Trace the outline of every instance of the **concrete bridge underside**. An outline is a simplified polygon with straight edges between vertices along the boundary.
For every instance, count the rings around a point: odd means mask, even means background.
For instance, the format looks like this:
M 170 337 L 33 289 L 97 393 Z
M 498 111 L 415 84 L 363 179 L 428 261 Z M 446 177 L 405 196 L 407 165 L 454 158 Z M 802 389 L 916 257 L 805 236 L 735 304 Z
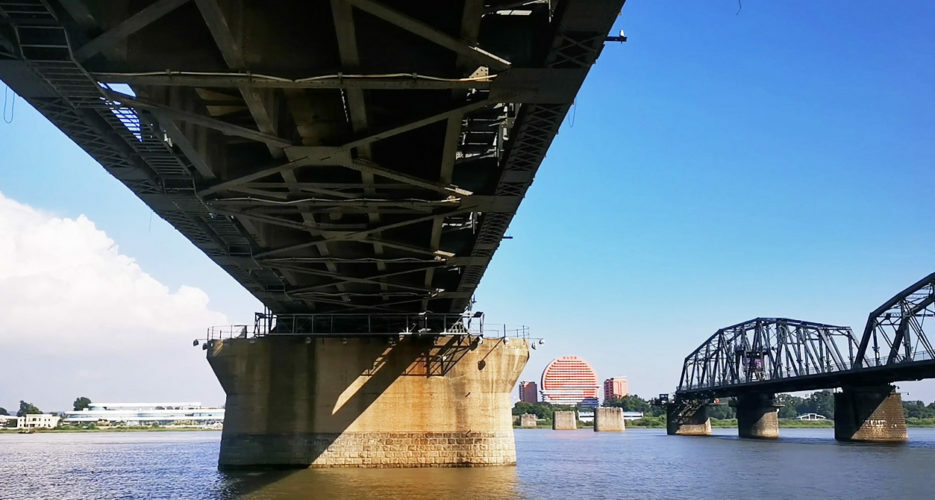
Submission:
M 624 0 L 564 0 L 517 2 L 511 0 L 262 2 L 247 0 L 0 0 L 0 78 L 276 314 L 357 314 L 363 323 L 370 314 L 464 312 L 579 88 L 601 49 Z M 509 430 L 493 412 L 507 412 L 505 396 L 522 367 L 521 342 L 498 350 L 485 343 L 485 357 L 439 375 L 402 378 L 411 361 L 432 350 L 421 342 L 397 342 L 386 354 L 388 336 L 378 335 L 335 344 L 330 336 L 308 343 L 273 336 L 212 342 L 207 355 L 229 396 L 221 465 L 401 465 L 510 463 L 514 458 Z M 389 440 L 431 432 L 447 458 L 425 461 L 397 455 L 387 464 L 373 454 L 365 464 L 327 449 L 343 432 L 376 433 Z M 345 383 L 367 388 L 342 407 L 335 402 L 352 388 Z M 495 435 L 495 445 L 474 440 L 474 433 Z M 395 368 L 372 371 L 382 358 Z M 363 433 L 341 443 L 364 443 Z

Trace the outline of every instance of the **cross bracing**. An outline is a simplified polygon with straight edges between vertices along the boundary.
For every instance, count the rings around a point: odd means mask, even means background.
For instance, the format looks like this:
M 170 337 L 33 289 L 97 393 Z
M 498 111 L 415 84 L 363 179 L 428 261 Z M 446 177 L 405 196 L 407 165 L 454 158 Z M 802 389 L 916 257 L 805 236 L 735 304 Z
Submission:
M 0 0 L 0 77 L 142 199 L 276 313 L 399 311 L 462 312 L 466 307 L 592 63 L 596 60 L 623 0 L 500 1 L 494 0 L 265 2 L 242 0 Z
M 832 325 L 782 318 L 758 318 L 720 329 L 685 358 L 676 396 L 681 399 L 734 396 L 749 392 L 771 393 L 839 387 L 850 385 L 872 385 L 935 377 L 935 349 L 926 334 L 926 327 L 930 330 L 935 316 L 935 272 L 920 280 L 894 296 L 870 313 L 862 335 L 858 338 L 849 327 Z

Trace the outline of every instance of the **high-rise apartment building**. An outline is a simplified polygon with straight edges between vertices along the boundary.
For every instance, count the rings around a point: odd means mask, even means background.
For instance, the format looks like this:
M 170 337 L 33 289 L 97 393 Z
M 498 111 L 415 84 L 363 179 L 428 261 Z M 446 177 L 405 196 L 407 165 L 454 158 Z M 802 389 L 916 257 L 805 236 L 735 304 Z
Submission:
M 538 396 L 538 388 L 536 383 L 532 381 L 521 381 L 519 384 L 519 400 L 526 403 L 537 403 L 539 399 Z
M 605 401 L 621 397 L 629 396 L 628 383 L 626 377 L 612 377 L 604 381 L 604 397 Z

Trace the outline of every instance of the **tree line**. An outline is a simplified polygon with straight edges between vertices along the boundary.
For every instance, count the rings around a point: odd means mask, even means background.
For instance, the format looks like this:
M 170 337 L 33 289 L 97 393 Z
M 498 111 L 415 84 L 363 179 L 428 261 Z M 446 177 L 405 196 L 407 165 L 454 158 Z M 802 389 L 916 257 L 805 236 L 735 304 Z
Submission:
M 44 412 L 33 404 L 20 399 L 19 408 L 16 414 L 17 417 L 21 417 L 30 414 L 41 414 Z M 73 407 L 74 411 L 80 411 L 89 407 L 92 401 L 88 398 L 80 395 L 73 403 Z M 0 406 L 0 416 L 10 416 L 9 411 Z
M 804 397 L 787 394 L 776 395 L 776 402 L 782 406 L 779 410 L 779 418 L 795 418 L 800 415 L 814 413 L 830 419 L 834 417 L 834 398 L 832 390 L 821 390 Z M 664 406 L 653 405 L 648 401 L 635 394 L 603 401 L 602 407 L 618 407 L 626 411 L 641 412 L 646 416 L 656 417 L 666 415 Z M 540 419 L 551 421 L 554 411 L 581 409 L 569 406 L 554 406 L 546 402 L 534 403 L 516 402 L 511 413 L 517 415 L 527 413 L 534 414 Z M 927 404 L 917 401 L 902 401 L 905 418 L 935 418 L 935 402 Z M 709 417 L 716 419 L 736 419 L 736 410 L 731 404 L 731 398 L 723 398 L 707 408 Z

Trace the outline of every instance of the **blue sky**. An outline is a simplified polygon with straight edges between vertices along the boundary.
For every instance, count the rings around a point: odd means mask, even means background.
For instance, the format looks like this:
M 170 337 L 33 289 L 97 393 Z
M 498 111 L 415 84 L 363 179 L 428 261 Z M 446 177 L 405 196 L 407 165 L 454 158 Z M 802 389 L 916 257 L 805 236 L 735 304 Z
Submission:
M 615 25 L 630 37 L 626 44 L 608 44 L 592 70 L 509 231 L 477 291 L 478 306 L 492 322 L 526 323 L 547 343 L 535 352 L 521 379 L 536 380 L 547 362 L 560 355 L 577 354 L 592 362 L 601 377 L 627 375 L 632 391 L 645 396 L 674 389 L 683 357 L 718 328 L 757 316 L 784 316 L 862 328 L 868 312 L 903 288 L 934 270 L 935 174 L 935 5 L 929 2 L 745 1 L 739 14 L 736 0 L 690 2 L 630 0 Z M 83 213 L 147 273 L 173 291 L 184 285 L 202 289 L 210 299 L 208 307 L 234 321 L 247 321 L 260 306 L 231 279 L 20 99 L 12 125 L 0 123 L 0 191 L 6 197 L 46 213 L 74 219 Z M 203 382 L 180 389 L 181 394 L 109 380 L 103 387 L 109 394 L 220 402 L 223 397 L 198 349 L 178 350 L 175 363 Z M 902 385 L 912 399 L 935 400 L 935 381 Z M 49 405 L 64 406 L 76 395 L 35 387 Z M 0 407 L 25 398 L 0 384 Z M 23 357 L 7 348 L 7 361 Z

